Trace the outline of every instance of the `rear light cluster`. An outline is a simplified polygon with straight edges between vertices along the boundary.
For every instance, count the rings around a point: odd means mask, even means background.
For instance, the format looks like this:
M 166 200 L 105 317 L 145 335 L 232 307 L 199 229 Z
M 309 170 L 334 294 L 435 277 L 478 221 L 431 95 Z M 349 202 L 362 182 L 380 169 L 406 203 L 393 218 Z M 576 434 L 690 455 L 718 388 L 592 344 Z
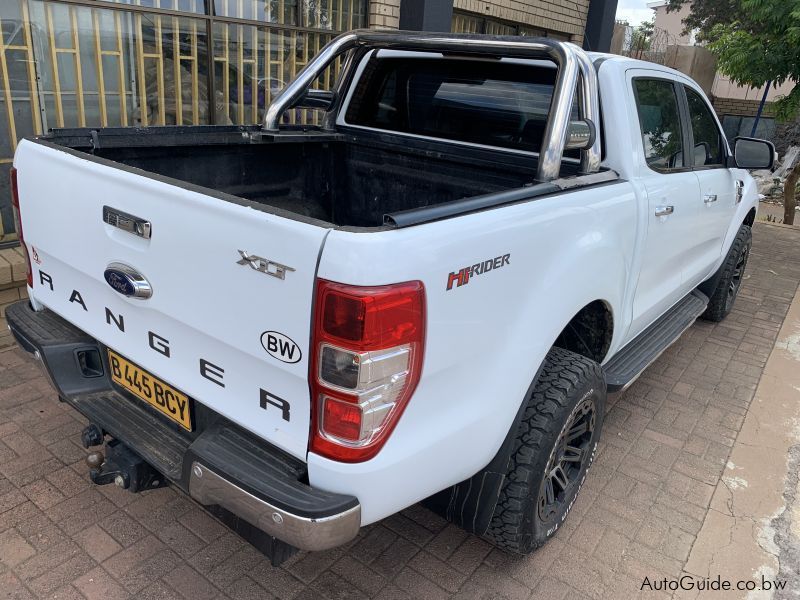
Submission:
M 11 167 L 10 172 L 10 180 L 13 212 L 20 245 L 23 251 L 26 263 L 27 275 L 27 285 L 32 288 L 33 282 L 32 271 L 29 252 L 24 241 L 24 237 L 20 213 L 19 198 L 17 178 L 17 168 Z
M 423 284 L 418 281 L 375 287 L 359 287 L 318 280 L 310 378 L 312 398 L 312 426 L 310 450 L 337 461 L 356 462 L 367 460 L 377 454 L 396 424 L 418 383 L 422 366 L 425 335 L 425 297 Z

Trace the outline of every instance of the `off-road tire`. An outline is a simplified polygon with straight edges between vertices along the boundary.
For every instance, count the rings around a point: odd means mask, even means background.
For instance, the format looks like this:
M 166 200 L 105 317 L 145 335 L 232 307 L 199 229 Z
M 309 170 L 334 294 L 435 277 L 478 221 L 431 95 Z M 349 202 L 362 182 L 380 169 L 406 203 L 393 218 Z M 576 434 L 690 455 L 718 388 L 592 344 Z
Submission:
M 721 275 L 713 292 L 711 293 L 707 307 L 701 318 L 708 321 L 718 322 L 724 319 L 731 311 L 742 282 L 752 243 L 751 227 L 747 225 L 742 225 L 739 230 L 721 268 Z
M 557 530 L 567 517 L 595 456 L 605 408 L 606 388 L 600 365 L 590 359 L 560 348 L 553 348 L 548 354 L 538 378 L 528 395 L 507 469 L 507 474 L 485 538 L 502 549 L 519 554 L 527 554 L 544 544 Z M 546 472 L 552 464 L 551 459 L 559 454 L 559 448 L 568 423 L 574 422 L 574 411 L 584 410 L 587 403 L 592 404 L 594 412 L 593 429 L 587 435 L 585 453 L 580 467 L 569 467 L 574 475 L 566 489 L 562 490 L 563 501 L 559 509 L 551 514 L 551 518 L 543 519 L 540 507 L 540 492 L 546 489 Z

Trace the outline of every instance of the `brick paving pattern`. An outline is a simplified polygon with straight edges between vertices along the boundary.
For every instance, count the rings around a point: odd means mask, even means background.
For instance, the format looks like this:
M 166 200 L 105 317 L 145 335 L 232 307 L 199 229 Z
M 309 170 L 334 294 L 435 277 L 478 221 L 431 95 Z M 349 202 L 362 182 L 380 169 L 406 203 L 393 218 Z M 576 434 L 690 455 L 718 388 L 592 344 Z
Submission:
M 756 224 L 752 257 L 734 312 L 722 324 L 697 323 L 623 394 L 611 399 L 598 458 L 564 528 L 539 552 L 524 558 L 507 555 L 417 505 L 364 530 L 348 546 L 321 553 L 298 554 L 278 569 L 177 490 L 169 488 L 134 495 L 111 486 L 95 487 L 89 483 L 78 436 L 84 424 L 76 412 L 58 402 L 32 361 L 17 349 L 0 354 L 0 598 L 135 598 L 345 599 L 533 598 L 636 598 L 643 577 L 680 576 L 785 315 L 800 280 L 800 230 Z M 659 593 L 645 592 L 647 598 L 659 598 Z

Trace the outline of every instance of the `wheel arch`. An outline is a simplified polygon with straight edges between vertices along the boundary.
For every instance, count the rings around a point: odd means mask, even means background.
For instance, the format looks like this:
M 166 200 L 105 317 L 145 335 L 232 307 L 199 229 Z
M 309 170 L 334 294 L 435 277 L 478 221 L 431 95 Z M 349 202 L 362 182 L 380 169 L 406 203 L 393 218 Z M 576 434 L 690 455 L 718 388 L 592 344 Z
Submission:
M 755 221 L 756 215 L 756 207 L 752 207 L 745 217 L 743 223 L 745 225 L 752 227 Z
M 472 477 L 426 499 L 424 503 L 427 507 L 471 533 L 482 535 L 487 531 L 503 484 L 507 465 L 515 449 L 518 427 L 526 406 L 526 399 L 532 394 L 544 366 L 544 361 L 539 366 L 519 407 L 516 416 L 499 449 L 488 465 Z M 586 304 L 570 318 L 549 348 L 560 347 L 600 363 L 606 355 L 612 344 L 614 329 L 614 316 L 610 303 L 604 300 L 596 299 Z M 591 331 L 594 327 L 600 331 Z
M 696 288 L 701 292 L 707 296 L 711 296 L 716 288 L 722 275 L 725 265 L 725 261 L 735 238 L 735 235 L 723 256 L 719 266 L 715 272 L 707 279 Z M 755 220 L 756 212 L 756 207 L 752 207 L 745 217 L 741 224 L 736 229 L 736 235 L 743 225 L 752 226 Z
M 599 299 L 588 303 L 575 314 L 565 326 L 552 345 L 568 350 L 591 359 L 598 363 L 602 363 L 611 346 L 614 332 L 614 315 L 610 303 L 604 300 Z

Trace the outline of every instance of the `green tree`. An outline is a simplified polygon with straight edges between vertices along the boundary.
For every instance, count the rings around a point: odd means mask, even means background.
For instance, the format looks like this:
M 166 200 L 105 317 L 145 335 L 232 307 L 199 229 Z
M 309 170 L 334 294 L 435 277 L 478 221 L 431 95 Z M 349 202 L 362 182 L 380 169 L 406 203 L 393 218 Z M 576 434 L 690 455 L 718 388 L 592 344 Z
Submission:
M 737 13 L 740 9 L 740 0 L 668 0 L 667 10 L 671 12 L 680 10 L 685 5 L 689 5 L 689 14 L 683 21 L 685 34 L 695 30 L 699 32 L 698 38 L 702 41 L 708 41 L 708 35 L 716 24 L 728 25 L 736 19 Z
M 698 29 L 700 39 L 706 41 L 708 47 L 718 58 L 718 70 L 740 85 L 762 88 L 769 83 L 777 85 L 789 82 L 794 86 L 788 95 L 778 98 L 775 103 L 776 115 L 779 120 L 787 120 L 795 117 L 800 111 L 800 19 L 800 0 L 669 0 L 669 10 L 677 10 L 688 4 L 690 8 L 690 16 L 683 21 L 687 29 Z M 800 176 L 800 162 L 787 175 L 784 193 L 784 223 L 793 224 L 795 212 L 795 188 Z
M 633 29 L 631 41 L 631 49 L 632 53 L 640 53 L 650 50 L 655 24 L 655 16 L 649 21 L 643 22 Z

